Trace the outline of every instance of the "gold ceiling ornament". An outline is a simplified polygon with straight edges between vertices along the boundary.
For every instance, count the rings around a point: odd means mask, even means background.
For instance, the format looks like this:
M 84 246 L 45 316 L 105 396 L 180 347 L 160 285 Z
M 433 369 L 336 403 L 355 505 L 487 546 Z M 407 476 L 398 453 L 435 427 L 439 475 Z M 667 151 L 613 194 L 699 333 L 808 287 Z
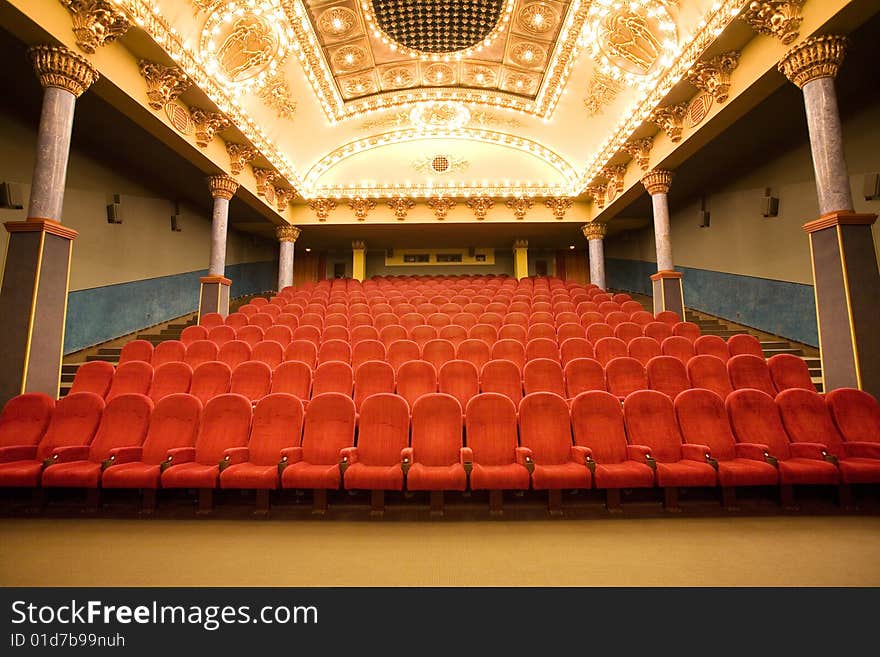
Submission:
M 274 187 L 276 207 L 279 214 L 283 213 L 287 209 L 288 205 L 298 197 L 298 193 L 293 188 L 279 187 Z
M 800 14 L 806 0 L 761 0 L 751 2 L 744 9 L 740 16 L 754 30 L 758 33 L 767 36 L 773 36 L 781 40 L 784 45 L 791 45 L 799 36 L 799 29 L 803 20 Z
M 225 0 L 189 0 L 198 11 L 205 12 L 212 12 L 227 1 Z
M 355 197 L 349 201 L 348 206 L 353 211 L 355 216 L 358 221 L 365 221 L 368 213 L 377 206 L 373 198 L 359 197 Z
M 649 167 L 649 160 L 650 154 L 653 144 L 653 136 L 646 138 L 631 140 L 625 143 L 622 149 L 625 153 L 629 154 L 637 163 L 641 170 L 647 171 Z
M 604 107 L 612 102 L 623 88 L 620 82 L 610 76 L 597 71 L 591 80 L 587 97 L 583 101 L 589 115 L 594 116 L 600 113 Z
M 514 72 L 508 72 L 504 77 L 502 85 L 503 89 L 512 93 L 527 94 L 533 94 L 538 85 L 538 81 L 532 76 L 526 73 Z
M 456 80 L 456 70 L 450 65 L 445 63 L 437 62 L 429 65 L 424 68 L 422 74 L 423 83 L 430 86 L 450 86 L 455 84 Z
M 553 197 L 545 199 L 545 206 L 550 209 L 556 220 L 563 220 L 568 209 L 570 209 L 573 204 L 573 199 L 569 197 Z
M 280 177 L 279 173 L 272 169 L 251 165 L 257 188 L 258 195 L 268 199 L 274 195 L 273 183 L 277 181 Z
M 606 195 L 606 200 L 611 201 L 624 190 L 624 179 L 627 168 L 627 165 L 624 164 L 620 165 L 610 165 L 603 168 L 599 174 L 608 181 Z
M 295 243 L 301 234 L 301 229 L 296 226 L 290 225 L 284 225 L 280 226 L 277 226 L 275 231 L 278 242 L 286 242 Z
M 649 172 L 642 177 L 641 182 L 645 188 L 649 195 L 653 196 L 657 194 L 668 194 L 672 179 L 673 173 L 667 170 L 656 169 Z
M 582 226 L 581 228 L 583 236 L 588 240 L 603 240 L 607 233 L 607 225 L 606 223 L 594 220 Z
M 481 221 L 485 219 L 488 212 L 494 207 L 495 203 L 493 199 L 486 195 L 479 195 L 479 196 L 468 198 L 465 204 L 472 210 L 477 220 Z
M 723 103 L 728 99 L 731 83 L 731 73 L 738 65 L 740 58 L 740 51 L 729 51 L 705 61 L 699 62 L 687 73 L 687 80 L 697 88 L 711 95 L 717 103 Z
M 191 110 L 191 118 L 195 126 L 195 136 L 196 142 L 199 147 L 204 148 L 211 142 L 216 133 L 221 132 L 229 128 L 231 125 L 230 121 L 221 113 L 209 111 L 194 106 Z
M 330 198 L 322 197 L 310 199 L 308 206 L 311 210 L 315 212 L 317 219 L 322 222 L 326 221 L 329 216 L 329 213 L 337 207 L 336 201 Z
M 430 176 L 438 175 L 442 176 L 465 171 L 470 166 L 470 162 L 458 156 L 442 154 L 426 154 L 413 161 L 412 166 L 417 172 L 423 175 Z
M 850 43 L 848 37 L 832 35 L 812 37 L 788 51 L 778 65 L 778 69 L 792 82 L 800 88 L 811 81 L 821 78 L 828 77 L 832 78 L 836 77 Z
M 156 111 L 164 108 L 166 104 L 175 100 L 193 84 L 179 67 L 173 66 L 167 66 L 147 60 L 138 60 L 138 66 L 140 73 L 147 82 L 147 96 L 149 106 Z
M 473 64 L 465 66 L 463 73 L 463 82 L 468 85 L 482 87 L 491 87 L 495 85 L 498 77 L 496 71 L 487 66 Z
M 510 57 L 519 65 L 526 68 L 539 68 L 545 63 L 547 56 L 546 50 L 539 44 L 529 41 L 522 41 L 513 46 L 510 51 Z
M 259 97 L 270 107 L 274 110 L 279 118 L 288 119 L 292 119 L 296 113 L 297 103 L 291 97 L 289 86 L 283 73 L 279 71 L 257 92 Z
M 254 160 L 259 155 L 258 150 L 252 147 L 232 142 L 226 142 L 226 149 L 230 159 L 230 170 L 233 175 L 238 175 L 243 171 L 244 165 Z
M 395 66 L 384 71 L 381 75 L 382 85 L 390 89 L 399 89 L 413 86 L 416 83 L 417 79 L 413 68 L 408 66 Z
M 445 197 L 434 197 L 429 199 L 427 205 L 433 212 L 436 218 L 441 221 L 447 217 L 449 211 L 457 205 L 456 201 L 451 198 Z
M 685 125 L 692 128 L 695 127 L 704 121 L 715 101 L 711 94 L 703 92 L 696 95 L 689 103 L 686 118 Z
M 554 30 L 560 19 L 558 14 L 550 4 L 543 2 L 534 2 L 525 5 L 518 13 L 517 22 L 519 27 L 530 34 L 534 35 L 545 36 Z
M 518 220 L 523 220 L 528 212 L 533 206 L 534 202 L 530 197 L 520 196 L 519 197 L 507 199 L 506 206 L 512 210 L 515 218 Z
M 415 206 L 415 202 L 408 197 L 396 196 L 387 201 L 387 205 L 393 212 L 398 221 L 405 221 L 409 211 Z
M 84 57 L 62 46 L 37 45 L 29 48 L 28 54 L 42 87 L 55 87 L 63 89 L 78 97 L 92 85 L 98 78 L 99 74 Z
M 358 75 L 356 76 L 347 78 L 341 82 L 344 95 L 352 97 L 376 93 L 376 86 L 375 81 L 372 75 Z
M 213 199 L 219 198 L 229 200 L 233 197 L 239 187 L 239 183 L 233 178 L 225 174 L 221 174 L 208 177 L 209 188 Z
M 94 54 L 98 48 L 119 38 L 129 29 L 130 23 L 125 15 L 114 3 L 107 0 L 60 0 L 62 5 L 72 14 L 73 31 L 78 47 L 87 53 Z
M 683 121 L 687 113 L 688 103 L 681 103 L 679 104 L 656 108 L 651 114 L 648 120 L 658 126 L 670 139 L 674 143 L 681 141 Z
M 337 49 L 331 56 L 331 63 L 336 70 L 343 72 L 354 72 L 362 69 L 369 65 L 369 60 L 366 49 L 360 45 L 348 44 Z
M 415 105 L 409 114 L 410 123 L 414 128 L 421 129 L 441 128 L 448 130 L 455 130 L 463 127 L 470 121 L 471 115 L 466 106 L 462 104 L 448 101 L 429 101 Z
M 522 122 L 516 119 L 493 113 L 486 110 L 471 110 L 471 124 L 477 126 L 485 127 L 490 126 L 497 126 L 512 129 L 517 129 L 522 127 Z
M 589 196 L 600 210 L 604 209 L 606 202 L 606 195 L 607 189 L 605 185 L 595 184 L 591 184 L 586 187 L 585 192 L 587 196 Z
M 341 6 L 337 6 L 324 11 L 318 18 L 317 24 L 320 31 L 323 35 L 336 39 L 340 39 L 350 34 L 357 26 L 357 18 L 355 13 L 350 9 Z

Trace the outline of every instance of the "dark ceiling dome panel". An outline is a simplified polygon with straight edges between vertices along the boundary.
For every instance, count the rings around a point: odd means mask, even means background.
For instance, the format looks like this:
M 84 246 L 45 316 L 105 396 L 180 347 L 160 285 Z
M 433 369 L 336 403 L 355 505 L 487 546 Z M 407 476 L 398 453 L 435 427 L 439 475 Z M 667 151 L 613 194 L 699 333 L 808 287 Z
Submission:
M 372 0 L 373 11 L 380 29 L 392 40 L 412 50 L 430 54 L 452 53 L 477 45 L 489 35 L 501 19 L 505 4 L 504 0 Z

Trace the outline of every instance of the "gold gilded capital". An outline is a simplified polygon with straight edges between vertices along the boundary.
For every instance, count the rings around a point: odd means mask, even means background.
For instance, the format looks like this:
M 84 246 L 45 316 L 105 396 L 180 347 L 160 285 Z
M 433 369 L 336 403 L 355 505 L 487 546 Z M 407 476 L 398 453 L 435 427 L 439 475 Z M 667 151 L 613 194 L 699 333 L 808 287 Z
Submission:
M 74 35 L 78 46 L 84 51 L 90 54 L 94 54 L 98 48 L 121 37 L 130 28 L 130 23 L 123 12 L 112 2 L 108 0 L 60 0 L 62 5 L 71 13 L 72 18 Z
M 607 224 L 597 221 L 593 221 L 582 226 L 581 230 L 585 238 L 589 240 L 602 240 L 605 236 L 607 232 Z
M 285 225 L 276 227 L 276 236 L 279 242 L 288 242 L 295 243 L 302 232 L 298 227 L 291 225 Z
M 232 123 L 221 113 L 208 111 L 194 106 L 191 110 L 191 116 L 192 120 L 195 125 L 195 132 L 196 142 L 199 147 L 204 148 L 210 143 L 216 133 L 228 129 Z
M 365 241 L 361 240 L 355 240 L 353 241 L 352 242 L 352 249 L 355 250 L 360 250 L 362 251 L 366 249 Z
M 673 173 L 669 171 L 656 169 L 647 173 L 641 180 L 643 185 L 650 195 L 660 194 L 664 194 L 668 193 L 672 181 Z
M 843 36 L 828 35 L 811 38 L 789 50 L 779 63 L 778 68 L 788 79 L 800 88 L 812 81 L 821 78 L 828 77 L 835 78 L 849 45 L 849 39 Z
M 213 198 L 220 198 L 228 200 L 232 198 L 239 187 L 239 183 L 233 178 L 224 174 L 210 176 L 208 179 L 209 187 Z
M 179 67 L 170 67 L 147 60 L 138 60 L 138 66 L 141 74 L 147 82 L 147 94 L 149 106 L 155 110 L 161 110 L 168 103 L 176 99 L 192 85 L 184 72 Z
M 43 87 L 55 87 L 63 89 L 78 97 L 85 91 L 99 78 L 99 74 L 84 57 L 64 47 L 59 46 L 40 45 L 29 48 L 28 54 Z
M 513 246 L 514 249 L 528 249 L 528 240 L 524 239 L 518 239 L 514 241 Z

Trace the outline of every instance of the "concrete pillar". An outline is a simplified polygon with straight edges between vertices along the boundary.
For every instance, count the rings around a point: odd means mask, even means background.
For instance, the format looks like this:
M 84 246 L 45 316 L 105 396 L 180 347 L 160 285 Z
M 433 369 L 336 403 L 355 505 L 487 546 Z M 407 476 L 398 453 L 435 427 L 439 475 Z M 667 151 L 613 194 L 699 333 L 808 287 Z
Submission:
M 215 312 L 224 316 L 228 316 L 231 280 L 225 277 L 225 266 L 228 223 L 229 203 L 239 186 L 235 179 L 225 174 L 210 176 L 208 181 L 213 200 L 212 227 L 212 236 L 208 276 L 200 278 L 201 288 L 199 306 L 199 318 L 205 314 Z
M 514 277 L 518 280 L 528 277 L 528 241 L 523 239 L 516 239 L 513 245 L 514 261 Z
M 681 273 L 674 271 L 674 265 L 670 232 L 670 220 L 668 204 L 668 193 L 672 178 L 672 172 L 663 170 L 652 170 L 642 177 L 641 182 L 652 198 L 653 215 L 658 273 L 651 276 L 652 283 L 654 312 L 671 311 L 676 312 L 684 320 L 684 309 L 682 279 Z
M 353 279 L 363 282 L 366 277 L 366 270 L 365 255 L 366 249 L 365 242 L 361 240 L 356 240 L 352 242 L 352 252 L 353 256 L 352 267 L 352 275 Z
M 10 235 L 4 266 L 4 275 L 0 297 L 0 345 L 0 405 L 22 392 L 43 392 L 55 398 L 58 394 L 63 350 L 72 244 L 78 233 L 60 224 L 75 101 L 99 76 L 86 59 L 64 47 L 40 45 L 27 51 L 44 90 L 27 221 L 4 223 Z
M 276 227 L 276 235 L 279 242 L 279 256 L 278 289 L 279 292 L 285 288 L 293 285 L 294 250 L 296 241 L 301 233 L 301 230 L 295 226 L 289 225 Z
M 581 227 L 584 236 L 588 241 L 589 253 L 590 282 L 603 290 L 607 289 L 606 288 L 604 252 L 604 240 L 607 230 L 607 224 L 597 221 L 593 221 Z
M 825 390 L 847 387 L 860 388 L 880 398 L 880 316 L 877 312 L 877 293 L 880 288 L 880 273 L 871 230 L 877 215 L 855 214 L 846 161 L 844 157 L 841 125 L 834 84 L 834 79 L 844 58 L 848 42 L 845 37 L 829 35 L 811 38 L 790 50 L 779 63 L 779 70 L 803 91 L 816 181 L 820 217 L 803 225 L 809 236 Z

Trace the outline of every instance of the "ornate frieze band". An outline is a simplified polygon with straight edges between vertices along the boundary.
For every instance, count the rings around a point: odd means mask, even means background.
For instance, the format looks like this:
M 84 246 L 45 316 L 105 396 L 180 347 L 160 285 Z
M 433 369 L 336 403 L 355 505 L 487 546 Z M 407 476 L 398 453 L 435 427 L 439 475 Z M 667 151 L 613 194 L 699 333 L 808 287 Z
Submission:
M 74 52 L 59 46 L 39 45 L 30 48 L 28 52 L 30 59 L 43 87 L 55 87 L 63 89 L 78 97 L 85 91 L 98 79 L 99 75 L 86 59 Z

